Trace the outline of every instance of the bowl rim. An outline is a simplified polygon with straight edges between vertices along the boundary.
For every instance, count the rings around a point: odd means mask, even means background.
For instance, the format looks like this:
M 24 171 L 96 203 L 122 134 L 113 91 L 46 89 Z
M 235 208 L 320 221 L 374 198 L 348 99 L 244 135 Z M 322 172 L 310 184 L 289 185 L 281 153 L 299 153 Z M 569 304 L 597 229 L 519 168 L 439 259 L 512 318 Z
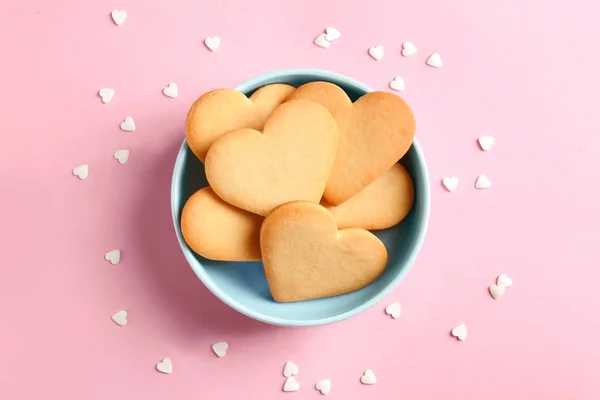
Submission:
M 416 137 L 412 144 L 419 165 L 422 170 L 424 186 L 422 196 L 423 212 L 416 223 L 423 228 L 418 231 L 414 246 L 401 271 L 375 295 L 363 303 L 344 312 L 323 318 L 303 320 L 291 320 L 267 315 L 245 306 L 223 291 L 212 280 L 185 242 L 178 223 L 180 211 L 177 206 L 178 190 L 182 185 L 181 181 L 184 162 L 189 149 L 185 137 L 178 152 L 172 175 L 171 188 L 171 214 L 178 241 L 187 262 L 201 282 L 221 301 L 238 312 L 258 321 L 273 325 L 291 327 L 301 327 L 325 325 L 344 320 L 359 314 L 369 309 L 378 303 L 395 289 L 412 267 L 422 247 L 428 227 L 430 212 L 430 192 L 429 175 L 423 152 Z M 249 89 L 255 89 L 264 85 L 266 81 L 292 75 L 309 76 L 315 80 L 322 80 L 336 82 L 341 82 L 345 85 L 352 86 L 358 90 L 366 93 L 374 91 L 370 87 L 345 75 L 327 70 L 315 69 L 285 69 L 266 73 L 250 79 L 236 86 L 235 89 L 247 94 Z

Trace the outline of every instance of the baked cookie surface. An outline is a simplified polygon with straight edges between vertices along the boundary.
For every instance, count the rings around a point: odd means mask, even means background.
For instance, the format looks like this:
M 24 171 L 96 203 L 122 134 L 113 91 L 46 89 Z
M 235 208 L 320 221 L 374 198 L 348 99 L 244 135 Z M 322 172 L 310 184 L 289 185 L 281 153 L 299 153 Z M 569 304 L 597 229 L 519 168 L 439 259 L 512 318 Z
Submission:
M 285 204 L 278 207 L 267 216 L 260 231 L 260 241 L 264 267 L 272 297 L 279 302 L 289 302 L 334 296 L 358 290 L 372 282 L 384 271 L 387 261 L 387 252 L 383 243 L 374 235 L 368 231 L 356 228 L 338 229 L 332 214 L 325 208 L 317 204 L 299 201 Z

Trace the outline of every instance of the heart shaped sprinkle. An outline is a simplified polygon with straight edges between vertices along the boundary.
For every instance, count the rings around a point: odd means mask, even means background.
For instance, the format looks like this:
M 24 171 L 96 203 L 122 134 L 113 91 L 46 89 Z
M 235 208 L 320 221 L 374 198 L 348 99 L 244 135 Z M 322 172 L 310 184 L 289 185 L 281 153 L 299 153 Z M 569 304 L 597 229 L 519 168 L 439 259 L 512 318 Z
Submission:
M 293 376 L 288 378 L 287 378 L 284 384 L 283 389 L 284 392 L 292 392 L 297 391 L 300 389 L 300 385 Z
M 404 83 L 404 79 L 400 76 L 396 76 L 389 84 L 390 88 L 397 91 L 403 91 L 405 87 Z
M 395 319 L 399 318 L 401 313 L 401 305 L 397 302 L 396 302 L 387 306 L 385 310 L 386 314 L 390 315 Z
M 491 136 L 482 136 L 478 138 L 478 142 L 480 146 L 483 151 L 488 151 L 492 148 L 495 143 L 495 138 Z
M 133 119 L 133 118 L 128 116 L 125 119 L 120 125 L 121 130 L 126 131 L 131 131 L 131 132 L 135 131 L 136 127 L 135 128 L 135 123 Z
M 296 375 L 299 373 L 299 369 L 293 362 L 289 361 L 287 361 L 284 367 L 283 374 L 286 378 Z
M 507 288 L 511 286 L 512 286 L 513 282 L 511 278 L 504 274 L 502 274 L 498 276 L 497 281 L 497 285 L 501 287 Z
M 214 52 L 219 48 L 221 43 L 220 38 L 221 37 L 215 36 L 211 37 L 207 37 L 204 42 L 207 48 Z
M 156 369 L 160 372 L 166 374 L 171 374 L 173 370 L 172 362 L 169 358 L 165 358 L 160 362 L 156 365 Z
M 120 164 L 124 164 L 128 161 L 129 155 L 129 150 L 119 150 L 115 152 L 113 156 Z
M 381 45 L 377 45 L 379 46 L 369 48 L 368 52 L 371 57 L 376 60 L 378 61 L 382 59 L 384 54 L 384 47 Z
M 329 48 L 330 44 L 328 40 L 327 42 L 326 35 L 327 34 L 322 33 L 314 40 L 314 44 L 322 48 Z
M 491 181 L 486 177 L 488 176 L 481 174 L 477 179 L 475 184 L 475 188 L 480 189 L 487 189 L 491 187 L 492 185 Z
M 457 189 L 459 182 L 459 178 L 457 177 L 447 177 L 443 178 L 442 182 L 446 189 L 450 192 L 452 192 Z
M 111 16 L 115 24 L 119 26 L 123 24 L 125 21 L 127 17 L 127 15 L 126 11 L 122 10 L 116 10 L 112 11 Z
M 430 55 L 426 62 L 426 64 L 432 67 L 437 68 L 441 68 L 443 64 L 439 53 L 432 53 L 434 54 Z
M 168 86 L 163 89 L 163 94 L 168 97 L 173 98 L 177 98 L 178 96 L 178 87 L 176 83 L 170 83 Z
M 321 392 L 322 395 L 326 395 L 330 393 L 331 387 L 331 380 L 329 379 L 326 379 L 319 381 L 315 386 L 316 389 Z
M 407 41 L 408 42 L 404 42 L 402 46 L 403 48 L 401 54 L 406 57 L 413 55 L 417 53 L 417 48 L 412 43 Z
M 108 261 L 113 265 L 119 264 L 120 260 L 121 254 L 120 250 L 116 249 L 110 251 L 106 253 L 104 258 Z
M 341 34 L 336 28 L 332 27 L 328 27 L 326 30 L 326 34 L 325 38 L 327 41 L 331 41 L 336 40 L 341 37 Z
M 368 385 L 372 385 L 376 383 L 376 377 L 372 370 L 368 369 L 366 369 L 364 373 L 361 377 L 360 380 L 362 384 Z
M 117 324 L 122 327 L 128 324 L 127 317 L 128 313 L 124 310 L 121 310 L 112 315 L 111 319 Z
M 98 91 L 101 98 L 102 103 L 106 104 L 110 102 L 114 96 L 115 92 L 115 90 L 110 88 L 103 88 Z
M 506 289 L 505 287 L 496 285 L 497 284 L 492 284 L 489 289 L 491 296 L 495 299 L 497 299 L 503 295 Z
M 452 336 L 456 337 L 460 340 L 462 341 L 466 339 L 467 335 L 467 329 L 465 325 L 466 324 L 460 324 L 451 331 Z
M 89 171 L 88 165 L 84 163 L 84 165 L 77 166 L 77 167 L 73 169 L 72 173 L 79 178 L 79 179 L 84 180 L 88 177 Z
M 220 358 L 224 357 L 228 348 L 228 343 L 224 342 L 220 342 L 212 345 L 212 349 L 215 354 Z

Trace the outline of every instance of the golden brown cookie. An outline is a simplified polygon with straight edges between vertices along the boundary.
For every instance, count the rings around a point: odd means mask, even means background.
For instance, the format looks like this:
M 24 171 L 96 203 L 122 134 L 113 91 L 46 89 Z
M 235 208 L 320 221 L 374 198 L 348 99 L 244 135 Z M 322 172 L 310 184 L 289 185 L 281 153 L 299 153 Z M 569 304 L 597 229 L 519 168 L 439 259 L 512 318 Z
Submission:
M 260 240 L 264 267 L 272 297 L 279 302 L 289 302 L 333 296 L 357 290 L 374 281 L 384 271 L 387 261 L 387 251 L 382 242 L 371 233 L 363 229 L 351 228 L 338 230 L 335 220 L 327 209 L 317 204 L 306 202 L 292 202 L 280 206 L 267 216 L 261 229 Z
M 304 200 L 318 203 L 321 198 L 337 153 L 338 137 L 337 125 L 329 112 L 322 106 L 316 103 L 304 100 L 285 102 L 275 109 L 265 123 L 263 132 L 251 129 L 240 129 L 226 133 L 211 146 L 205 160 L 205 170 L 208 182 L 218 196 L 227 202 L 239 208 L 261 215 L 267 215 L 275 206 L 295 200 Z
M 324 194 L 328 202 L 334 205 L 338 205 L 355 195 L 393 166 L 409 149 L 415 136 L 416 122 L 412 111 L 405 101 L 395 94 L 384 92 L 375 92 L 367 93 L 353 103 L 342 89 L 333 84 L 324 82 L 312 82 L 301 86 L 289 96 L 288 100 L 304 99 L 314 101 L 325 106 L 334 117 L 338 125 L 340 136 L 338 156 Z
M 193 153 L 203 162 L 207 152 L 213 142 L 225 133 L 232 130 L 242 128 L 262 129 L 267 116 L 294 91 L 294 87 L 283 84 L 272 84 L 260 88 L 248 98 L 242 93 L 233 89 L 218 89 L 204 94 L 193 104 L 187 115 L 186 122 L 186 140 Z
M 181 219 L 181 232 L 187 244 L 198 254 L 208 259 L 226 261 L 253 261 L 261 259 L 260 255 L 259 232 L 264 217 L 253 214 L 230 205 L 219 198 L 210 187 L 205 187 L 192 195 L 187 201 L 183 209 Z
M 354 196 L 337 206 L 330 205 L 324 198 L 320 203 L 331 212 L 337 222 L 339 228 L 355 227 L 370 230 L 377 230 L 389 228 L 399 223 L 409 212 L 413 204 L 414 192 L 412 179 L 408 171 L 401 164 L 397 163 L 386 172 Z

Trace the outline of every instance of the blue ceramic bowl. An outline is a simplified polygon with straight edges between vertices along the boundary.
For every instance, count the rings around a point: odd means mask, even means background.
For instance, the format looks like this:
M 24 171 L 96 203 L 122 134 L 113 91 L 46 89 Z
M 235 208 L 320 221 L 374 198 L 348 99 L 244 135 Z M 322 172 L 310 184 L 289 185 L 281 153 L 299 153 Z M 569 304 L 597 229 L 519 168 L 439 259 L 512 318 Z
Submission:
M 250 317 L 267 323 L 284 326 L 313 326 L 331 323 L 351 317 L 373 306 L 396 287 L 411 267 L 421 247 L 427 229 L 430 204 L 430 194 L 428 174 L 424 157 L 416 140 L 401 162 L 412 173 L 415 189 L 415 201 L 410 213 L 398 226 L 374 233 L 386 244 L 390 259 L 385 271 L 375 282 L 356 292 L 329 298 L 290 303 L 277 303 L 272 299 L 261 262 L 221 262 L 208 260 L 194 253 L 186 244 L 180 231 L 180 218 L 182 209 L 186 201 L 195 191 L 207 185 L 203 164 L 193 155 L 185 141 L 180 149 L 173 173 L 171 193 L 171 210 L 177 236 L 184 254 L 192 269 L 208 289 L 229 306 Z M 239 85 L 236 89 L 249 96 L 257 89 L 267 84 L 282 83 L 298 86 L 311 81 L 327 81 L 340 86 L 353 101 L 372 90 L 365 85 L 341 74 L 321 70 L 301 69 L 279 71 L 265 74 Z

